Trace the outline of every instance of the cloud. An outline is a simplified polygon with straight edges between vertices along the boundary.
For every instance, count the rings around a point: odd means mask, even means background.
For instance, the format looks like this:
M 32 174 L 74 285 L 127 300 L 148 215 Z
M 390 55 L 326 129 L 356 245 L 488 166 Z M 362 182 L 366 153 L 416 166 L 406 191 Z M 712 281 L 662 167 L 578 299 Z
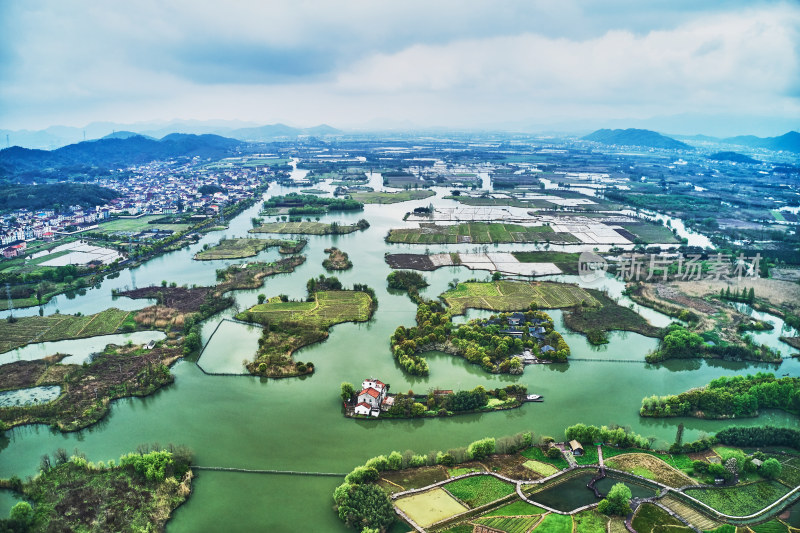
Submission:
M 628 107 L 668 105 L 725 107 L 729 106 L 770 107 L 772 98 L 794 86 L 798 77 L 798 11 L 781 9 L 713 17 L 692 22 L 670 30 L 658 30 L 639 35 L 629 31 L 609 31 L 597 38 L 577 40 L 550 38 L 530 33 L 481 39 L 465 39 L 441 45 L 413 45 L 395 54 L 375 54 L 358 62 L 338 77 L 337 86 L 341 91 L 397 93 L 412 91 L 465 93 L 477 97 L 497 94 L 516 99 L 524 97 L 565 105 L 571 102 L 577 105 L 595 102 Z
M 93 120 L 192 118 L 232 118 L 306 123 L 329 122 L 345 125 L 386 117 L 428 124 L 461 126 L 542 117 L 643 117 L 673 113 L 742 111 L 783 116 L 799 112 L 800 68 L 798 54 L 800 11 L 796 4 L 749 0 L 710 2 L 654 0 L 644 9 L 625 0 L 585 1 L 510 0 L 499 4 L 475 0 L 410 0 L 400 3 L 353 0 L 338 3 L 304 0 L 210 2 L 141 0 L 129 3 L 82 1 L 32 0 L 24 2 L 0 2 L 0 116 L 4 127 L 46 125 L 61 121 L 80 124 Z

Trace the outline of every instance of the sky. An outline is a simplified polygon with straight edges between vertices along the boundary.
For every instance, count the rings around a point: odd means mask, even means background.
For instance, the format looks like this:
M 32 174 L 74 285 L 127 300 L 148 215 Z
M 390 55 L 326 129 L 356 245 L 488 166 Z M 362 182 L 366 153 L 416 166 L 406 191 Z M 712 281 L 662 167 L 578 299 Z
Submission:
M 674 128 L 701 133 L 703 122 L 734 118 L 739 129 L 778 130 L 794 120 L 800 130 L 800 2 L 684 0 L 619 1 L 615 0 L 531 0 L 475 1 L 469 0 L 341 1 L 271 0 L 267 1 L 141 0 L 126 2 L 63 0 L 0 0 L 0 129 L 41 129 L 54 125 L 79 126 L 95 121 L 133 122 L 218 119 L 309 126 L 325 123 L 342 128 L 423 127 L 543 130 L 553 127 L 636 124 L 673 120 Z

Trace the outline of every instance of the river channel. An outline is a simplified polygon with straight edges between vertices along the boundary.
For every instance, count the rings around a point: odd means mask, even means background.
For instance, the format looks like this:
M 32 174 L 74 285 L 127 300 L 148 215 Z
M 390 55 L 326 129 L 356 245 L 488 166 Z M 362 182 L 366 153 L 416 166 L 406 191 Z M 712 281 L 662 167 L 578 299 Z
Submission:
M 43 426 L 21 426 L 0 437 L 0 477 L 35 475 L 42 455 L 60 448 L 81 450 L 93 461 L 115 459 L 142 443 L 185 444 L 195 451 L 197 465 L 210 466 L 345 473 L 374 455 L 410 449 L 420 452 L 463 446 L 479 438 L 529 431 L 561 438 L 565 427 L 575 423 L 624 425 L 662 444 L 673 440 L 678 422 L 686 424 L 685 441 L 725 428 L 730 422 L 689 419 L 641 419 L 637 414 L 643 397 L 681 392 L 720 376 L 766 370 L 800 377 L 799 360 L 785 360 L 781 366 L 713 361 L 672 361 L 662 365 L 644 365 L 644 355 L 656 346 L 656 341 L 634 333 L 612 333 L 608 345 L 593 348 L 582 336 L 565 330 L 560 311 L 551 313 L 577 361 L 561 365 L 531 365 L 522 376 L 490 375 L 465 360 L 442 354 L 427 354 L 431 375 L 423 378 L 408 376 L 395 364 L 389 349 L 389 337 L 398 325 L 413 326 L 415 307 L 406 295 L 387 292 L 386 277 L 391 272 L 383 257 L 385 252 L 426 252 L 426 246 L 388 245 L 383 240 L 389 228 L 412 225 L 402 221 L 403 213 L 427 204 L 454 206 L 453 202 L 441 198 L 447 191 L 437 189 L 437 197 L 391 205 L 368 205 L 363 212 L 323 217 L 349 224 L 364 217 L 372 224 L 368 230 L 340 236 L 308 236 L 307 261 L 293 273 L 269 278 L 262 288 L 233 293 L 242 310 L 256 303 L 258 293 L 304 298 L 306 281 L 323 273 L 324 248 L 334 245 L 349 253 L 355 268 L 337 275 L 344 284 L 365 283 L 374 288 L 380 305 L 369 323 L 336 325 L 327 341 L 300 350 L 294 358 L 315 363 L 315 373 L 309 377 L 278 380 L 204 374 L 194 361 L 183 360 L 174 365 L 175 383 L 149 397 L 115 401 L 109 415 L 98 424 L 80 432 L 61 434 Z M 246 474 L 200 471 L 194 481 L 194 494 L 168 524 L 168 532 L 227 531 L 346 531 L 332 509 L 332 489 L 342 481 L 335 477 Z M 463 389 L 483 385 L 489 389 L 519 382 L 546 400 L 509 411 L 424 420 L 359 421 L 342 417 L 338 390 L 341 382 L 359 383 L 370 375 L 390 384 L 393 391 L 425 392 L 432 388 Z M 61 295 L 44 307 L 45 313 L 93 313 L 112 306 L 128 309 L 142 308 L 149 302 L 111 297 L 111 290 L 160 284 L 162 280 L 201 285 L 215 284 L 215 270 L 240 261 L 192 261 L 192 257 L 205 243 L 214 244 L 222 237 L 245 236 L 260 208 L 255 205 L 231 221 L 229 229 L 208 234 L 191 247 L 161 256 L 70 299 Z M 235 325 L 221 327 L 201 358 L 213 367 L 206 370 L 241 369 L 241 362 L 255 352 L 258 332 L 242 334 Z M 452 279 L 487 278 L 488 272 L 448 267 L 424 274 L 430 285 L 423 293 L 430 298 L 442 293 Z M 759 418 L 739 421 L 743 425 L 797 426 L 797 419 L 782 412 L 764 412 Z M 204 326 L 204 343 L 222 320 L 231 317 L 232 311 L 209 319 Z M 609 277 L 599 284 L 615 297 L 621 293 L 621 283 Z M 666 325 L 670 319 L 653 311 L 642 311 L 656 325 Z M 489 246 L 490 252 L 536 248 L 530 245 Z M 278 259 L 276 249 L 259 253 L 258 260 Z M 475 245 L 453 245 L 447 250 L 474 251 Z M 266 195 L 283 194 L 291 191 L 274 185 Z M 16 314 L 36 314 L 37 308 Z M 446 248 L 429 246 L 431 252 Z

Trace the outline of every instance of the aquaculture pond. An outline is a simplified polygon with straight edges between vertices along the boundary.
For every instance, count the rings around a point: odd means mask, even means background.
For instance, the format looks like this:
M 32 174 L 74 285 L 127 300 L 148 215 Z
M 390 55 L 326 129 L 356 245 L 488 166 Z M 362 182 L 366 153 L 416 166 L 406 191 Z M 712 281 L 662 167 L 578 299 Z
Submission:
M 640 418 L 638 412 L 643 396 L 674 394 L 705 384 L 716 377 L 764 370 L 800 376 L 800 361 L 792 359 L 776 365 L 694 360 L 672 361 L 662 365 L 644 365 L 644 355 L 656 345 L 656 340 L 633 333 L 612 333 L 606 346 L 592 347 L 582 335 L 566 331 L 559 311 L 551 312 L 557 328 L 571 346 L 574 361 L 568 364 L 530 365 L 521 376 L 488 374 L 463 359 L 439 353 L 427 354 L 430 376 L 409 376 L 394 362 L 388 340 L 398 325 L 413 326 L 416 306 L 405 294 L 387 290 L 385 252 L 397 253 L 535 250 L 537 245 L 471 246 L 387 245 L 383 239 L 390 228 L 412 226 L 401 219 L 407 211 L 430 204 L 457 207 L 455 202 L 441 198 L 449 191 L 437 188 L 437 197 L 389 205 L 366 205 L 363 212 L 323 215 L 321 221 L 351 224 L 365 217 L 371 228 L 346 235 L 310 236 L 303 254 L 308 258 L 294 273 L 267 278 L 262 288 L 232 292 L 241 310 L 257 304 L 259 293 L 305 299 L 307 279 L 327 273 L 322 266 L 325 248 L 334 246 L 348 253 L 354 267 L 337 275 L 345 286 L 363 282 L 375 290 L 379 305 L 371 322 L 332 326 L 328 340 L 299 350 L 294 357 L 316 365 L 313 375 L 277 380 L 243 376 L 219 376 L 204 374 L 194 361 L 182 360 L 172 367 L 175 383 L 148 397 L 115 401 L 108 416 L 98 424 L 80 432 L 61 434 L 41 425 L 20 427 L 6 432 L 0 446 L 0 477 L 35 475 L 42 454 L 77 448 L 93 461 L 115 459 L 144 443 L 185 444 L 195 451 L 197 465 L 344 474 L 374 455 L 411 449 L 421 453 L 458 447 L 485 436 L 503 436 L 526 430 L 562 438 L 564 428 L 575 423 L 618 424 L 655 439 L 656 446 L 673 442 L 678 424 L 684 422 L 686 442 L 729 426 L 727 421 Z M 341 478 L 198 471 L 192 496 L 168 524 L 169 532 L 191 532 L 224 527 L 228 531 L 347 531 L 332 509 L 331 493 Z M 342 417 L 339 387 L 343 381 L 359 384 L 370 375 L 391 385 L 392 390 L 424 393 L 431 389 L 497 388 L 513 383 L 526 385 L 531 393 L 543 395 L 546 401 L 507 411 L 422 420 L 355 420 Z M 215 245 L 221 237 L 245 237 L 260 209 L 255 205 L 230 221 L 230 228 L 205 235 L 193 246 L 163 255 L 71 298 L 60 296 L 44 307 L 44 313 L 94 313 L 109 307 L 138 309 L 151 302 L 112 297 L 111 290 L 162 284 L 162 280 L 184 284 L 210 285 L 216 283 L 216 269 L 244 261 L 196 261 L 191 258 L 206 244 Z M 232 317 L 232 309 L 203 323 L 203 343 L 211 340 L 199 360 L 204 369 L 239 373 L 242 361 L 254 355 L 259 329 L 226 323 L 212 336 L 219 322 Z M 429 285 L 421 294 L 434 299 L 454 280 L 485 279 L 490 274 L 457 266 L 422 273 Z M 796 427 L 797 418 L 785 412 L 771 411 L 737 424 Z M 621 283 L 609 276 L 591 286 L 621 295 Z M 650 311 L 645 315 L 656 325 L 669 324 L 669 318 Z M 273 249 L 258 254 L 258 260 L 275 260 L 281 256 Z M 274 186 L 267 195 L 297 191 Z M 564 281 L 578 281 L 577 277 L 565 276 Z
M 597 475 L 597 471 L 592 469 L 581 473 L 557 484 L 544 489 L 529 496 L 531 500 L 560 511 L 568 512 L 574 509 L 597 502 L 598 500 L 594 492 L 587 487 L 591 480 Z M 634 483 L 625 478 L 619 478 L 611 474 L 600 480 L 595 485 L 602 495 L 606 495 L 614 484 L 622 482 L 631 489 L 632 496 L 643 498 L 653 496 L 657 493 L 655 489 L 642 484 Z
M 39 386 L 29 388 L 0 392 L 0 407 L 6 407 L 23 406 L 46 403 L 55 400 L 61 393 L 61 386 Z

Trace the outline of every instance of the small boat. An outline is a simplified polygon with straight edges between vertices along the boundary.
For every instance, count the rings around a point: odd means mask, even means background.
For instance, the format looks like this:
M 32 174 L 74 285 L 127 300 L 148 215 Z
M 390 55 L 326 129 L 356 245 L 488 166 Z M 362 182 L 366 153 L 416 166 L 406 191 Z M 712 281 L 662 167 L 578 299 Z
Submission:
M 543 396 L 535 394 L 530 394 L 526 396 L 526 401 L 531 402 L 543 402 Z

